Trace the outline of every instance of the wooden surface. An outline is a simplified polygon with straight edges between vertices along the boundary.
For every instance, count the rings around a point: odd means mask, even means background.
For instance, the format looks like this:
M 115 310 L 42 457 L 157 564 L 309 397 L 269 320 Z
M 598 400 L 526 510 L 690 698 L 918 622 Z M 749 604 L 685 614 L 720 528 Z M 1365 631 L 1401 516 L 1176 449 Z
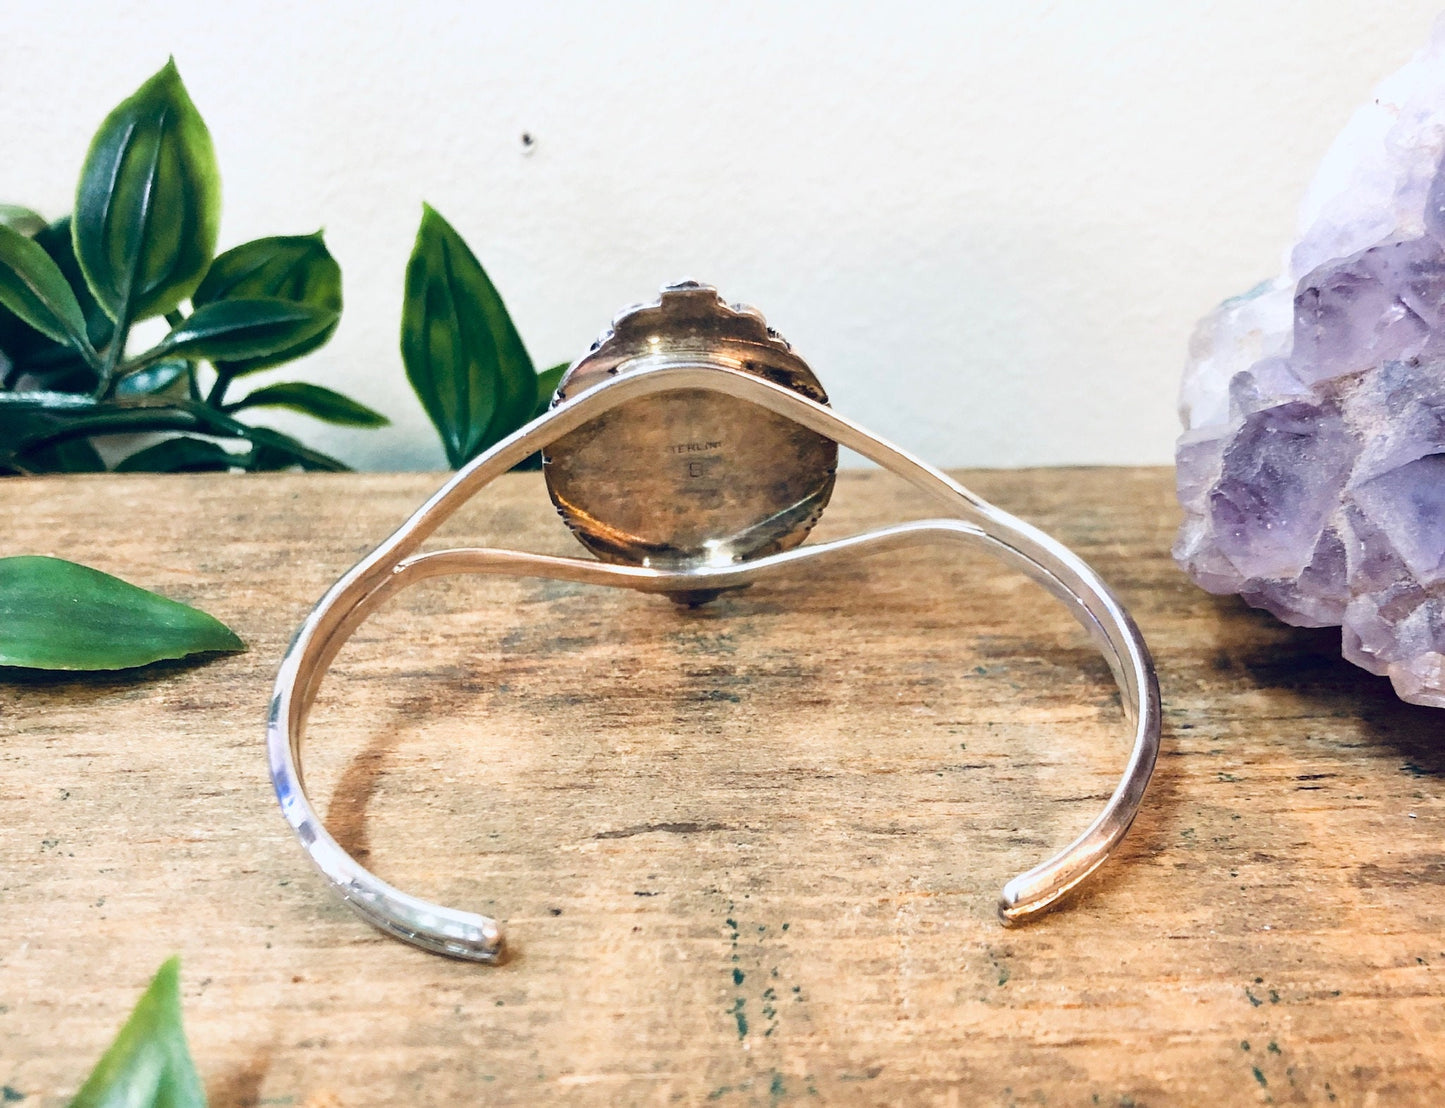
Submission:
M 49 553 L 83 561 L 214 612 L 252 644 L 246 655 L 104 678 L 0 678 L 0 1085 L 23 1108 L 64 1104 L 163 958 L 180 951 L 188 1032 L 214 1105 L 324 1106 L 519 1103 L 772 1105 L 786 1103 L 998 1105 L 1438 1104 L 1445 1075 L 1445 714 L 1399 704 L 1384 683 L 1339 661 L 1335 633 L 1298 631 L 1183 581 L 1166 554 L 1176 519 L 1168 473 L 1156 469 L 965 473 L 978 491 L 1074 545 L 1115 585 L 1155 649 L 1165 704 L 1164 750 L 1144 808 L 1119 858 L 1063 910 L 1008 932 L 993 917 L 998 887 L 1066 841 L 1091 819 L 1124 763 L 1123 721 L 1102 660 L 1043 591 L 980 556 L 917 551 L 735 594 L 693 613 L 657 598 L 537 581 L 440 580 L 403 593 L 344 650 L 316 708 L 308 754 L 312 788 L 334 834 L 400 887 L 501 917 L 516 953 L 499 969 L 448 962 L 380 936 L 341 905 L 314 872 L 277 810 L 266 773 L 262 729 L 273 673 L 289 635 L 327 585 L 396 525 L 438 482 L 432 475 L 12 479 L 0 482 L 0 554 Z M 534 474 L 491 488 L 441 536 L 448 542 L 571 548 Z M 926 514 L 926 504 L 883 477 L 846 476 L 822 532 Z

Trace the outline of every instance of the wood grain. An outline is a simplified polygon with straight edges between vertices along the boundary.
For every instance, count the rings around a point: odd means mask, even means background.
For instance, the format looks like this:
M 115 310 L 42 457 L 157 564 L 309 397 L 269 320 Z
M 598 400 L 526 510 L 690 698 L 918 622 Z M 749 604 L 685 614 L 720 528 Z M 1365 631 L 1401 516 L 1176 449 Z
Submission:
M 307 774 L 334 834 L 400 887 L 500 916 L 516 953 L 499 969 L 445 962 L 378 935 L 339 904 L 315 874 L 277 811 L 266 774 L 262 731 L 272 675 L 288 637 L 326 585 L 401 521 L 438 482 L 434 475 L 66 478 L 0 481 L 0 554 L 49 553 L 85 562 L 214 612 L 251 643 L 246 655 L 91 679 L 4 674 L 0 698 L 0 1085 L 25 1108 L 65 1103 L 163 958 L 179 950 L 189 1034 L 214 1105 L 714 1104 L 1438 1104 L 1445 1071 L 1444 715 L 1396 702 L 1386 684 L 1339 661 L 1335 633 L 1298 630 L 1189 586 L 1167 557 L 1176 515 L 1165 470 L 1041 470 L 963 474 L 976 490 L 1072 544 L 1116 586 L 1156 651 L 1165 705 L 1165 752 L 1123 855 L 1065 909 L 1009 932 L 992 915 L 998 888 L 1086 825 L 1124 764 L 1123 721 L 1104 666 L 1060 608 L 1033 585 L 982 557 L 914 551 L 730 595 L 693 613 L 656 598 L 539 581 L 439 580 L 405 592 L 359 631 L 324 686 L 311 731 Z M 514 475 L 486 492 L 439 540 L 570 550 L 536 475 Z M 826 535 L 927 513 L 927 504 L 880 475 L 848 474 L 823 522 Z

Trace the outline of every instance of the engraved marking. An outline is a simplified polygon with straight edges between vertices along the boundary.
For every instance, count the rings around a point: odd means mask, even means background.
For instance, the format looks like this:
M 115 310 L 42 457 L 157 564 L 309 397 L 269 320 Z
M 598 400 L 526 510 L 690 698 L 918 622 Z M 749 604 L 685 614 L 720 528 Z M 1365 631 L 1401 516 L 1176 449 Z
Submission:
M 702 453 L 714 451 L 720 449 L 724 443 L 720 441 L 704 441 L 702 442 L 690 442 L 670 444 L 666 447 L 667 452 L 674 454 Z

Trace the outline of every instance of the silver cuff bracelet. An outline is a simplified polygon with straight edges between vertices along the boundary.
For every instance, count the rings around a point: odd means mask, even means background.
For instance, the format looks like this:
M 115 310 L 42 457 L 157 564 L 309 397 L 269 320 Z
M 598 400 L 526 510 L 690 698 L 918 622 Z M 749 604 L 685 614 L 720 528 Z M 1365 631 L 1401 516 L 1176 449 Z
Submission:
M 725 305 L 712 288 L 689 282 L 664 288 L 659 301 L 627 310 L 562 379 L 549 411 L 463 467 L 397 531 L 332 586 L 299 629 L 280 666 L 270 710 L 267 741 L 271 776 L 283 813 L 321 874 L 350 906 L 379 929 L 431 952 L 490 964 L 502 960 L 502 930 L 492 918 L 424 901 L 386 884 L 353 859 L 326 830 L 306 794 L 301 768 L 305 721 L 323 677 L 343 643 L 390 595 L 419 580 L 450 574 L 496 574 L 548 578 L 661 593 L 685 604 L 705 603 L 720 592 L 825 563 L 923 544 L 966 543 L 982 547 L 1035 580 L 1063 602 L 1099 648 L 1114 675 L 1134 736 L 1126 770 L 1107 803 L 1086 830 L 1062 851 L 1004 885 L 997 912 L 1004 923 L 1013 924 L 1043 911 L 1092 874 L 1121 842 L 1139 807 L 1158 754 L 1161 718 L 1157 679 L 1147 647 L 1130 616 L 1090 567 L 1056 540 L 985 502 L 939 471 L 880 440 L 827 406 L 827 396 L 806 364 L 754 309 Z M 472 495 L 540 449 L 549 494 L 569 527 L 596 558 L 569 558 L 485 548 L 416 552 L 425 539 Z M 832 493 L 839 445 L 850 448 L 937 499 L 942 517 L 886 526 L 847 538 L 801 546 Z

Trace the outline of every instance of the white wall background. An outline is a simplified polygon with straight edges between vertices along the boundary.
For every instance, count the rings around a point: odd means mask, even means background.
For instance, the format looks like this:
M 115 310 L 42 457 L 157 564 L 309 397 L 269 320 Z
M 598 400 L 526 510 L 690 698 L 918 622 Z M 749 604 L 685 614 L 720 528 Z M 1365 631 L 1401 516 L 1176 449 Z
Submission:
M 617 309 L 684 275 L 716 283 L 728 298 L 756 303 L 817 369 L 838 407 L 900 444 L 946 465 L 1161 463 L 1171 459 L 1176 384 L 1192 323 L 1215 303 L 1276 272 L 1303 190 L 1331 139 L 1376 82 L 1425 43 L 1435 0 L 967 0 L 948 4 L 684 3 L 198 2 L 194 0 L 52 4 L 6 0 L 0 54 L 0 198 L 59 215 L 67 209 L 89 136 L 106 112 L 173 54 L 215 140 L 224 182 L 223 248 L 257 235 L 325 230 L 345 273 L 346 315 L 331 345 L 288 372 L 349 392 L 390 414 L 394 426 L 371 433 L 289 422 L 307 440 L 363 468 L 440 467 L 442 454 L 402 375 L 397 342 L 403 270 L 425 198 L 467 237 L 508 302 L 539 367 L 580 354 Z

